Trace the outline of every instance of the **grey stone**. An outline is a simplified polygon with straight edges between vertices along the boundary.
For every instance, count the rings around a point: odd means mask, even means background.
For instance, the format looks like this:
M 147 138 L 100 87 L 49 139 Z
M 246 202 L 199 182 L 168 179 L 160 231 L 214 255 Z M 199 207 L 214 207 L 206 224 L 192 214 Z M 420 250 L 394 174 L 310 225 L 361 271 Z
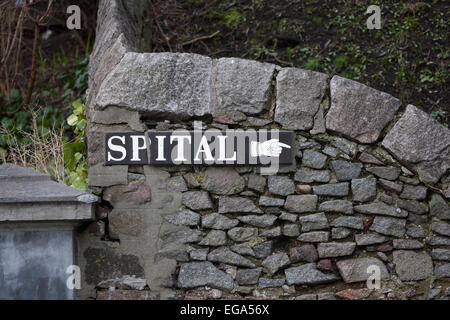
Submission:
M 330 181 L 330 175 L 328 170 L 315 170 L 301 169 L 296 171 L 294 178 L 296 182 L 306 183 L 319 182 L 326 183 Z
M 376 216 L 370 228 L 370 230 L 386 235 L 390 236 L 401 237 L 405 234 L 405 229 L 406 221 L 403 219 L 394 218 L 388 217 Z
M 377 141 L 383 129 L 393 118 L 396 112 L 401 105 L 401 101 L 388 94 L 366 86 L 358 82 L 340 77 L 335 75 L 331 80 L 330 84 L 331 94 L 331 106 L 326 118 L 326 128 L 330 130 L 356 140 L 361 143 L 372 143 Z
M 359 213 L 367 214 L 380 215 L 396 217 L 400 218 L 404 218 L 408 216 L 408 212 L 405 211 L 388 205 L 380 201 L 374 201 L 374 202 L 367 204 L 354 206 L 354 210 Z
M 335 148 L 329 146 L 325 146 L 325 148 L 321 151 L 325 154 L 329 156 L 334 158 L 338 156 L 340 151 Z
M 320 258 L 338 257 L 343 256 L 351 255 L 356 247 L 356 243 L 352 242 L 330 242 L 326 243 L 319 243 L 317 250 Z
M 266 241 L 261 243 L 260 243 L 253 246 L 253 250 L 256 258 L 261 259 L 265 258 L 271 254 L 272 252 L 273 242 L 271 241 Z
M 317 148 L 321 148 L 321 144 L 313 140 L 310 141 L 298 141 L 298 148 L 299 150 L 310 149 Z
M 177 53 L 141 53 L 127 52 L 122 59 L 109 75 L 107 75 L 100 88 L 96 98 L 96 105 L 101 109 L 111 105 L 125 108 L 129 110 L 143 112 L 147 114 L 170 114 L 182 117 L 201 116 L 211 113 L 210 98 L 210 89 L 212 62 L 211 58 L 195 54 Z
M 289 221 L 290 222 L 294 222 L 296 221 L 298 216 L 295 214 L 293 214 L 286 212 L 283 211 L 278 218 L 281 220 Z
M 429 237 L 425 240 L 427 240 L 427 244 L 434 246 L 450 246 L 450 238 L 445 237 L 441 237 L 433 236 L 434 237 Z
M 216 213 L 206 215 L 202 216 L 202 227 L 223 230 L 227 230 L 232 228 L 236 226 L 240 222 L 236 219 L 231 219 L 223 215 Z
M 446 200 L 443 199 L 440 195 L 433 193 L 431 197 L 431 199 L 429 203 L 430 207 L 430 215 L 443 220 L 450 220 L 450 208 Z
M 332 239 L 336 240 L 343 239 L 347 237 L 351 234 L 351 230 L 341 227 L 332 228 L 332 229 L 331 233 Z
M 224 231 L 218 230 L 212 230 L 197 244 L 201 245 L 210 246 L 222 246 L 226 244 L 226 234 Z
M 308 263 L 297 267 L 293 267 L 285 269 L 285 273 L 286 279 L 288 285 L 310 285 L 323 284 L 327 283 L 334 282 L 340 279 L 338 275 L 332 274 L 326 274 L 322 272 L 316 268 L 316 263 Z
M 176 213 L 163 216 L 166 221 L 173 224 L 178 225 L 195 226 L 199 224 L 200 219 L 200 215 L 190 210 L 183 210 Z
M 274 274 L 279 270 L 283 269 L 291 264 L 290 260 L 286 253 L 273 253 L 264 260 L 261 264 L 264 268 L 264 269 L 269 275 L 273 275 Z
M 285 236 L 291 237 L 295 237 L 299 236 L 300 232 L 299 227 L 297 224 L 293 224 L 284 224 L 282 228 L 282 234 Z
M 219 197 L 219 213 L 263 213 L 263 211 L 257 207 L 252 200 L 246 198 L 240 197 Z
M 433 260 L 450 261 L 450 250 L 448 249 L 433 249 L 432 252 L 432 258 Z
M 393 252 L 393 261 L 395 265 L 395 269 L 397 274 L 402 281 L 413 281 L 422 280 L 427 278 L 432 275 L 433 271 L 433 265 L 431 257 L 427 253 L 423 252 L 419 252 L 402 250 L 397 250 Z
M 436 279 L 450 278 L 450 263 L 446 263 L 448 264 L 439 265 L 435 266 L 434 273 Z
M 246 121 L 242 124 L 252 127 L 262 127 L 268 124 L 272 123 L 272 120 L 265 119 L 252 117 L 247 117 Z
M 353 214 L 353 207 L 352 202 L 345 200 L 329 200 L 331 201 L 326 201 L 320 204 L 319 207 L 319 211 L 330 212 L 342 213 L 347 214 Z
M 189 256 L 185 248 L 182 248 L 178 249 L 169 249 L 161 251 L 158 252 L 154 257 L 154 262 L 157 263 L 164 259 L 172 259 L 181 262 L 188 262 L 189 260 Z
M 424 246 L 425 245 L 421 242 L 417 240 L 407 239 L 394 239 L 393 241 L 393 245 L 394 249 L 401 249 L 405 250 L 412 249 L 422 249 Z
M 417 172 L 421 181 L 433 184 L 437 182 L 440 178 L 450 167 L 449 155 L 450 153 L 450 130 L 443 126 L 433 119 L 426 113 L 411 105 L 408 105 L 404 114 L 384 138 L 382 145 L 397 157 L 401 161 Z
M 376 194 L 376 179 L 374 178 L 363 178 L 361 179 L 352 179 L 351 183 L 351 187 L 353 195 L 353 199 L 354 201 L 363 202 L 371 201 L 375 198 Z
M 239 244 L 236 244 L 230 247 L 231 250 L 241 255 L 254 256 L 255 256 L 255 254 L 251 246 L 247 243 L 243 243 Z
M 268 181 L 268 186 L 269 192 L 276 195 L 287 196 L 287 195 L 295 193 L 295 186 L 294 182 L 288 177 L 286 176 L 279 176 L 273 175 L 275 176 L 269 176 Z
M 213 205 L 208 193 L 209 192 L 201 191 L 187 191 L 189 192 L 184 192 L 182 196 L 182 204 L 189 208 L 193 210 L 203 210 L 212 209 Z
M 293 299 L 297 300 L 301 300 L 305 301 L 312 300 L 318 300 L 316 294 L 304 294 L 299 296 L 298 296 Z
M 324 196 L 347 196 L 349 192 L 349 183 L 347 182 L 342 182 L 344 183 L 328 184 L 317 186 L 313 186 L 313 193 L 317 195 Z
M 328 241 L 329 237 L 329 232 L 321 231 L 315 231 L 313 232 L 303 233 L 296 239 L 302 242 L 324 242 Z
M 312 212 L 316 211 L 317 207 L 317 203 L 318 199 L 317 195 L 289 195 L 286 199 L 284 206 L 285 209 L 291 212 L 302 213 L 308 212 Z
M 290 251 L 290 259 L 292 263 L 303 262 L 314 262 L 318 260 L 318 256 L 317 251 L 314 245 L 308 244 L 297 247 L 291 248 Z
M 272 288 L 281 287 L 285 284 L 286 280 L 283 278 L 272 279 L 270 278 L 259 278 L 258 284 L 258 288 L 261 289 Z
M 407 185 L 408 184 L 404 185 L 402 193 L 400 194 L 400 198 L 406 199 L 417 200 L 422 200 L 426 198 L 427 192 L 427 188 L 424 186 L 419 186 Z
M 190 258 L 193 260 L 202 261 L 206 261 L 207 259 L 207 255 L 209 251 L 209 248 L 203 248 L 201 249 L 195 249 L 189 252 Z
M 215 166 L 206 168 L 201 186 L 203 189 L 215 194 L 224 195 L 230 195 L 242 192 L 245 187 L 245 182 L 244 178 L 239 175 L 234 168 L 230 167 L 213 167 Z
M 99 288 L 104 289 L 108 289 L 112 287 L 116 289 L 137 290 L 144 290 L 144 289 L 147 285 L 147 279 L 137 278 L 134 276 L 125 275 L 119 278 L 110 279 L 101 281 L 97 286 Z
M 379 267 L 380 273 L 380 280 L 384 280 L 390 277 L 389 276 L 388 272 L 383 262 L 376 258 L 369 257 L 367 258 L 359 258 L 343 260 L 337 262 L 337 266 L 340 274 L 343 279 L 347 283 L 351 283 L 367 281 L 367 279 L 373 274 L 368 272 L 369 266 L 375 266 Z
M 161 236 L 161 238 L 163 242 L 163 246 L 168 244 L 175 243 L 196 243 L 202 240 L 203 236 L 203 233 L 199 230 L 187 229 L 184 229 L 180 230 L 166 233 Z
M 420 226 L 413 225 L 409 225 L 407 228 L 407 234 L 409 237 L 416 238 L 423 238 L 425 237 L 425 233 L 422 227 Z
M 420 181 L 418 178 L 414 177 L 409 177 L 401 176 L 400 175 L 399 180 L 407 184 L 416 185 L 417 185 L 421 182 Z M 402 166 L 402 172 L 403 170 L 404 166 L 403 168 Z
M 137 181 L 133 181 L 126 185 L 122 185 L 112 186 L 105 189 L 103 193 L 103 199 L 109 202 L 113 207 L 118 208 L 131 208 L 151 201 L 151 190 L 148 184 L 143 180 L 139 180 Z
M 400 184 L 395 183 L 391 181 L 379 178 L 379 183 L 385 190 L 397 193 L 400 193 L 402 190 L 403 186 Z
M 223 290 L 231 291 L 234 287 L 234 283 L 232 277 L 228 274 L 222 271 L 217 268 L 210 262 L 194 262 L 192 263 L 186 263 L 181 265 L 180 271 L 178 277 L 178 287 L 183 288 L 192 288 L 206 285 L 212 287 Z
M 254 226 L 263 228 L 272 226 L 277 219 L 277 216 L 268 214 L 263 214 L 265 215 L 252 215 L 238 216 L 237 219 L 242 222 Z
M 260 193 L 263 193 L 266 185 L 266 178 L 262 176 L 258 175 L 251 174 L 248 178 L 248 188 L 252 190 L 256 191 Z
M 167 180 L 167 189 L 170 190 L 179 192 L 183 192 L 188 191 L 188 189 L 185 181 L 183 177 L 181 176 L 175 176 Z
M 146 129 L 140 120 L 140 116 L 138 112 L 134 111 L 130 111 L 122 108 L 114 107 L 109 107 L 104 111 L 93 111 L 91 114 L 91 122 L 98 123 L 107 125 L 122 124 L 127 124 L 132 130 L 137 131 L 143 131 Z
M 278 226 L 274 228 L 272 228 L 270 229 L 265 231 L 259 235 L 260 237 L 267 238 L 273 238 L 281 236 L 281 228 L 282 227 Z
M 397 206 L 400 208 L 407 210 L 409 212 L 417 214 L 424 214 L 428 211 L 426 207 L 416 200 L 403 200 L 399 199 L 397 202 Z
M 393 197 L 390 196 L 385 193 L 380 193 L 378 199 L 383 202 L 387 204 L 392 205 L 393 203 Z
M 383 162 L 382 162 L 376 158 L 376 157 L 371 154 L 366 152 L 362 152 L 358 159 L 362 162 L 364 163 L 371 164 L 379 165 L 383 165 Z
M 197 179 L 195 175 L 191 173 L 186 173 L 184 176 L 184 178 L 189 188 L 196 188 L 200 186 L 200 184 Z
M 249 190 L 246 191 L 244 191 L 238 194 L 241 196 L 256 197 L 259 195 L 254 192 Z
M 330 223 L 331 226 L 336 227 L 341 227 L 354 229 L 358 230 L 362 230 L 364 226 L 363 220 L 359 217 L 347 216 L 343 216 L 335 219 Z
M 450 224 L 442 222 L 433 221 L 432 226 L 432 231 L 436 233 L 441 235 L 450 237 Z
M 228 236 L 234 241 L 240 242 L 244 242 L 249 240 L 254 237 L 258 234 L 258 229 L 256 228 L 236 227 L 235 227 L 227 231 Z
M 88 185 L 91 186 L 106 187 L 110 186 L 128 184 L 127 176 L 128 166 L 124 165 L 110 166 L 104 166 L 102 163 L 94 165 L 90 165 L 88 171 Z
M 284 68 L 277 74 L 277 96 L 275 114 L 275 121 L 279 123 L 286 129 L 301 130 L 308 130 L 313 128 L 314 124 L 314 118 L 318 112 L 326 89 L 328 76 L 326 74 L 305 70 L 293 68 Z
M 215 249 L 208 254 L 208 261 L 217 262 L 239 266 L 253 268 L 255 267 L 254 263 L 240 255 L 230 250 L 229 248 L 225 247 L 220 247 L 216 249 Z
M 327 161 L 327 156 L 323 154 L 320 152 L 312 150 L 307 150 L 303 152 L 302 165 L 303 166 L 315 169 L 321 169 L 325 168 Z
M 250 285 L 255 284 L 257 283 L 259 278 L 262 271 L 261 267 L 257 268 L 249 269 L 238 269 L 236 275 L 236 282 L 240 285 Z
M 285 200 L 283 199 L 271 197 L 263 196 L 262 195 L 259 199 L 259 204 L 260 206 L 277 207 L 283 207 L 285 203 Z
M 215 64 L 215 90 L 217 98 L 217 106 L 214 114 L 219 114 L 223 111 L 226 115 L 231 111 L 237 111 L 249 114 L 258 114 L 267 106 L 270 95 L 272 78 L 276 65 L 249 60 L 234 58 L 219 58 Z
M 356 234 L 355 236 L 355 240 L 358 246 L 364 246 L 376 244 L 383 243 L 389 240 L 387 237 L 381 235 L 375 234 Z
M 347 155 L 352 156 L 354 156 L 357 152 L 358 151 L 357 144 L 344 138 L 340 137 L 333 137 L 331 143 L 331 145 L 337 148 Z
M 322 293 L 318 293 L 317 296 L 317 300 L 337 300 L 336 296 L 335 295 L 333 292 L 326 292 Z
M 352 179 L 358 178 L 362 169 L 363 165 L 360 163 L 355 163 L 342 160 L 334 160 L 330 162 L 333 169 L 336 174 L 336 178 L 340 181 L 348 181 Z
M 377 176 L 378 177 L 388 180 L 396 180 L 398 177 L 400 173 L 400 169 L 396 167 L 375 166 L 373 167 L 367 167 L 366 170 L 367 171 Z
M 301 228 L 302 232 L 308 232 L 308 231 L 325 229 L 329 228 L 328 220 L 327 220 L 326 216 L 322 211 L 321 213 L 313 214 L 299 217 L 299 223 L 300 221 L 302 227 Z

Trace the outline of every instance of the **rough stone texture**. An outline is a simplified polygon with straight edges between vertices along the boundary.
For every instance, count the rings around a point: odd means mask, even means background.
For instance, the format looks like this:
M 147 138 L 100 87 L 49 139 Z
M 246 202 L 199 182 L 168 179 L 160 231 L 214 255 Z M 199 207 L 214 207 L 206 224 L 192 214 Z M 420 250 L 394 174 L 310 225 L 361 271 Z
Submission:
M 404 235 L 406 222 L 404 219 L 391 218 L 389 217 L 376 216 L 370 228 L 370 230 L 386 235 L 390 236 L 401 237 Z
M 374 178 L 364 178 L 360 179 L 352 179 L 351 183 L 351 187 L 354 201 L 363 202 L 372 201 L 376 196 L 376 179 Z
M 336 228 L 332 228 L 331 235 L 333 240 L 336 240 L 343 239 L 349 236 L 352 232 L 351 230 L 343 227 L 334 227 Z
M 295 237 L 299 236 L 300 232 L 300 230 L 298 224 L 290 223 L 288 224 L 284 224 L 282 228 L 282 233 L 284 236 L 291 237 Z
M 340 291 L 335 294 L 336 297 L 346 300 L 360 300 L 368 298 L 372 292 L 372 290 L 365 288 L 361 288 L 363 289 L 347 289 Z
M 397 206 L 400 208 L 407 210 L 409 212 L 417 214 L 424 214 L 428 211 L 426 207 L 419 202 L 415 200 L 403 200 L 399 199 L 397 202 Z
M 450 261 L 450 250 L 448 249 L 441 249 L 437 248 L 432 250 L 432 258 L 433 260 Z
M 329 226 L 328 221 L 326 216 L 322 211 L 321 213 L 313 214 L 299 217 L 299 221 L 301 225 L 301 230 L 302 232 L 306 232 L 314 230 L 320 230 L 324 229 L 329 228 Z
M 414 200 L 422 200 L 426 198 L 427 192 L 427 188 L 424 186 L 419 186 L 407 185 L 408 184 L 404 185 L 402 193 L 400 194 L 400 198 Z
M 200 220 L 200 215 L 190 210 L 183 210 L 179 212 L 174 214 L 164 215 L 164 219 L 169 222 L 176 225 L 195 226 L 199 224 Z
M 260 278 L 258 282 L 258 288 L 261 289 L 272 288 L 281 287 L 285 284 L 286 280 L 284 278 L 280 279 L 279 278 L 275 279 L 265 278 Z
M 308 167 L 314 169 L 321 169 L 325 168 L 327 160 L 327 156 L 319 152 L 312 150 L 307 150 L 303 152 L 302 162 L 302 166 Z
M 362 230 L 363 228 L 363 221 L 360 217 L 342 216 L 344 217 L 339 217 L 333 220 L 330 224 L 331 226 L 336 227 L 341 227 L 354 229 L 358 230 Z
M 283 199 L 271 197 L 263 196 L 261 196 L 259 200 L 259 204 L 260 206 L 273 207 L 283 207 L 285 203 L 285 200 Z
M 183 288 L 192 288 L 207 285 L 218 289 L 230 291 L 234 288 L 233 279 L 229 274 L 222 271 L 217 268 L 210 262 L 194 262 L 192 263 L 186 263 L 181 266 L 177 281 L 178 287 Z
M 364 246 L 382 243 L 388 241 L 388 238 L 384 236 L 376 234 L 356 234 L 355 236 L 355 240 L 358 246 Z
M 286 176 L 269 176 L 268 181 L 268 188 L 270 193 L 277 195 L 286 196 L 295 193 L 295 184 L 290 178 Z
M 321 231 L 316 231 L 312 232 L 302 233 L 298 238 L 299 241 L 304 242 L 324 242 L 328 241 L 329 237 L 329 232 Z
M 318 254 L 316 249 L 314 245 L 308 244 L 298 247 L 291 248 L 289 252 L 290 259 L 292 263 L 303 262 L 314 262 L 318 260 Z
M 285 209 L 291 212 L 302 213 L 308 212 L 312 212 L 316 211 L 318 198 L 317 195 L 289 195 L 286 199 L 284 206 Z
M 167 189 L 170 190 L 174 191 L 183 192 L 188 191 L 188 189 L 185 181 L 183 177 L 181 176 L 175 176 L 171 178 L 170 178 L 167 183 Z
M 301 170 L 297 170 L 294 179 L 297 182 L 306 183 L 319 182 L 326 183 L 330 181 L 330 175 L 328 170 L 317 170 L 299 169 Z
M 146 290 L 145 291 L 137 290 L 116 290 L 112 291 L 106 290 L 108 291 L 97 291 L 96 300 L 130 300 L 134 301 L 139 300 L 160 300 L 160 296 L 158 293 Z
M 201 185 L 203 189 L 215 194 L 224 195 L 230 195 L 238 193 L 243 191 L 245 187 L 245 182 L 244 178 L 239 175 L 234 168 L 230 167 L 208 167 L 205 172 L 203 181 Z
M 303 130 L 308 130 L 313 128 L 314 124 L 314 118 L 318 112 L 322 100 L 324 96 L 327 85 L 328 76 L 322 73 L 293 68 L 284 68 L 277 74 L 277 94 L 275 114 L 275 121 L 279 123 L 286 129 Z
M 241 216 L 237 217 L 238 220 L 244 223 L 254 226 L 263 228 L 272 226 L 277 219 L 277 216 L 268 214 L 264 214 L 266 215 L 249 215 Z
M 226 244 L 226 234 L 224 231 L 218 230 L 212 230 L 198 243 L 199 245 L 210 246 L 222 246 Z
M 426 183 L 436 183 L 440 178 L 450 167 L 450 130 L 440 124 L 424 112 L 412 105 L 408 105 L 405 112 L 400 119 L 388 133 L 381 144 L 396 156 L 402 162 L 418 173 L 420 180 Z
M 274 253 L 266 258 L 261 264 L 264 268 L 264 269 L 269 275 L 273 275 L 274 274 L 279 270 L 284 268 L 290 265 L 290 260 L 287 254 L 285 253 Z
M 433 193 L 431 197 L 431 199 L 429 203 L 430 207 L 430 215 L 443 220 L 450 220 L 450 208 L 446 200 L 443 199 L 440 195 Z
M 308 263 L 298 267 L 294 267 L 286 269 L 285 270 L 286 281 L 288 285 L 305 285 L 321 284 L 333 282 L 339 280 L 339 276 L 332 274 L 327 274 L 320 271 L 316 268 L 316 263 Z
M 434 221 L 432 224 L 432 231 L 436 233 L 441 235 L 450 237 L 450 224 L 448 223 L 446 223 Z
M 328 184 L 317 186 L 313 186 L 313 190 L 314 194 L 322 196 L 347 196 L 349 192 L 349 183 L 347 182 L 343 182 L 345 183 Z
M 367 171 L 371 173 L 372 173 L 378 177 L 388 180 L 396 180 L 398 177 L 400 173 L 400 169 L 395 167 L 369 167 L 365 169 Z
M 361 171 L 363 166 L 361 163 L 347 162 L 349 161 L 339 160 L 333 160 L 335 161 L 331 161 L 331 165 L 335 173 L 338 180 L 339 181 L 348 181 L 359 177 Z
M 432 275 L 433 271 L 433 264 L 431 258 L 427 253 L 423 252 L 406 251 L 402 250 L 398 250 L 393 252 L 393 261 L 395 265 L 395 269 L 397 274 L 401 280 L 406 281 L 411 281 L 422 280 L 427 278 Z
M 258 229 L 256 228 L 236 227 L 229 230 L 228 231 L 228 236 L 233 240 L 238 242 L 242 242 L 247 241 L 254 237 L 258 234 Z
M 211 80 L 212 62 L 211 58 L 195 54 L 179 53 L 140 53 L 128 52 L 109 75 L 105 79 L 100 87 L 96 100 L 97 107 L 103 109 L 108 106 L 116 106 L 149 114 L 171 114 L 183 117 L 196 116 L 201 116 L 211 113 L 209 84 Z
M 219 197 L 219 213 L 263 213 L 263 211 L 256 206 L 253 201 L 247 198 L 239 197 Z
M 380 215 L 388 216 L 405 218 L 408 214 L 406 211 L 390 206 L 380 201 L 376 201 L 369 204 L 354 206 L 354 210 L 359 213 L 367 214 Z
M 183 193 L 182 200 L 183 205 L 193 210 L 203 210 L 212 209 L 213 205 L 208 193 L 209 192 L 199 191 L 189 191 Z
M 206 215 L 202 216 L 202 227 L 223 230 L 227 230 L 232 228 L 238 225 L 239 221 L 236 219 L 231 219 L 223 215 L 216 213 Z
M 450 278 L 450 263 L 446 263 L 448 264 L 438 265 L 436 266 L 434 272 L 434 274 L 437 279 Z
M 151 191 L 149 185 L 144 181 L 134 181 L 126 185 L 119 185 L 106 188 L 103 194 L 103 199 L 109 201 L 112 206 L 114 207 L 126 205 L 127 206 L 132 206 L 136 204 L 142 204 L 151 201 Z
M 248 114 L 258 114 L 267 106 L 270 95 L 272 78 L 276 65 L 249 60 L 234 58 L 219 58 L 215 64 L 215 89 L 217 100 L 217 104 L 214 111 L 214 115 L 228 114 L 236 111 Z
M 209 253 L 207 259 L 210 261 L 215 262 L 219 262 L 239 266 L 253 268 L 255 267 L 254 263 L 238 254 L 232 251 L 227 247 L 221 247 L 214 250 Z
M 425 245 L 421 242 L 417 240 L 405 239 L 394 239 L 393 241 L 393 245 L 394 249 L 422 249 L 424 246 Z
M 236 274 L 236 282 L 240 285 L 250 285 L 255 284 L 257 283 L 259 278 L 262 271 L 261 267 L 257 268 L 251 269 L 239 269 Z
M 326 243 L 320 243 L 317 248 L 318 254 L 319 254 L 319 258 L 324 258 L 337 257 L 351 255 L 356 247 L 356 243 L 350 242 L 330 242 Z
M 403 186 L 400 184 L 395 183 L 391 181 L 383 179 L 379 179 L 379 183 L 385 190 L 397 193 L 400 193 L 402 190 Z
M 253 174 L 248 176 L 248 188 L 255 191 L 260 192 L 258 193 L 263 193 L 266 185 L 266 178 L 262 176 Z
M 346 283 L 350 283 L 366 281 L 372 275 L 371 271 L 369 274 L 368 270 L 369 266 L 378 266 L 380 269 L 380 280 L 386 280 L 389 276 L 387 269 L 383 262 L 376 258 L 357 258 L 355 259 L 350 259 L 338 261 L 336 264 L 338 268 L 340 274 L 343 279 Z
M 255 254 L 255 257 L 259 259 L 262 259 L 270 255 L 272 251 L 273 243 L 272 241 L 267 241 L 263 242 L 252 247 Z
M 330 212 L 342 213 L 347 214 L 353 214 L 353 207 L 352 202 L 345 200 L 333 200 L 329 201 L 326 201 L 320 204 L 319 207 L 319 211 Z
M 373 143 L 378 139 L 382 130 L 393 118 L 401 103 L 399 100 L 386 93 L 374 89 L 357 82 L 337 76 L 333 76 L 330 83 L 331 95 L 331 107 L 326 118 L 326 128 L 356 140 L 361 143 Z

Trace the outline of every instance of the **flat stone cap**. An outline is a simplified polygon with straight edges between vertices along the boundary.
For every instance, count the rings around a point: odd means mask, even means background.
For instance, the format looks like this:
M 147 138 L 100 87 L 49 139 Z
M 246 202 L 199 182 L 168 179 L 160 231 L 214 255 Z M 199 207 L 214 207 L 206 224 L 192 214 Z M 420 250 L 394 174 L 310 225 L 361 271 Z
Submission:
M 46 174 L 41 173 L 29 168 L 26 168 L 11 164 L 0 165 L 0 204 L 13 203 L 29 203 L 48 202 L 52 203 L 59 202 L 75 202 L 88 204 L 93 203 L 98 201 L 98 197 L 90 193 L 60 184 L 52 180 L 51 176 Z

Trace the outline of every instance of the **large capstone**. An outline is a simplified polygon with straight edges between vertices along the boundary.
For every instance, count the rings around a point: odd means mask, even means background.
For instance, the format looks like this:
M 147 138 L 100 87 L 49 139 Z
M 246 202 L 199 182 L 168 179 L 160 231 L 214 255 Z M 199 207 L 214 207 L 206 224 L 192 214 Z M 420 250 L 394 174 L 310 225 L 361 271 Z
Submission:
M 420 180 L 426 183 L 434 183 L 438 182 L 440 178 L 450 167 L 450 130 L 440 124 L 426 113 L 412 105 L 408 105 L 404 114 L 400 119 L 388 133 L 381 144 L 391 152 L 402 162 L 407 164 L 418 173 Z
M 331 80 L 330 84 L 331 94 L 331 107 L 326 118 L 326 128 L 362 143 L 373 143 L 378 139 L 382 130 L 393 118 L 396 112 L 401 105 L 401 101 L 388 94 L 366 86 L 358 82 L 340 77 L 335 75 Z

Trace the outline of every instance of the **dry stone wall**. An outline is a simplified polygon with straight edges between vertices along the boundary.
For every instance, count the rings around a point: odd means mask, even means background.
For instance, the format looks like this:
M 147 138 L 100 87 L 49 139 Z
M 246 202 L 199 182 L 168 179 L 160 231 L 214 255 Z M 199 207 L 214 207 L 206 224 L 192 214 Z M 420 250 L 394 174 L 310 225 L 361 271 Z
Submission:
M 105 299 L 209 299 L 226 298 L 325 299 L 450 299 L 450 214 L 449 203 L 450 131 L 413 105 L 404 105 L 396 98 L 352 80 L 305 70 L 234 58 L 213 59 L 195 54 L 171 53 L 138 53 L 135 47 L 145 39 L 145 28 L 136 27 L 136 21 L 145 20 L 145 6 L 127 6 L 127 1 L 116 0 L 100 2 L 98 33 L 91 65 L 91 82 L 88 102 L 89 187 L 104 200 L 97 211 L 97 221 L 79 232 L 80 259 L 84 284 L 79 297 Z M 192 130 L 194 126 L 206 128 L 259 128 L 291 130 L 295 133 L 295 162 L 281 167 L 276 175 L 262 176 L 260 166 L 207 166 L 191 165 L 169 166 L 104 166 L 104 133 L 185 128 Z M 380 270 L 381 289 L 367 289 L 366 282 L 374 265 Z

